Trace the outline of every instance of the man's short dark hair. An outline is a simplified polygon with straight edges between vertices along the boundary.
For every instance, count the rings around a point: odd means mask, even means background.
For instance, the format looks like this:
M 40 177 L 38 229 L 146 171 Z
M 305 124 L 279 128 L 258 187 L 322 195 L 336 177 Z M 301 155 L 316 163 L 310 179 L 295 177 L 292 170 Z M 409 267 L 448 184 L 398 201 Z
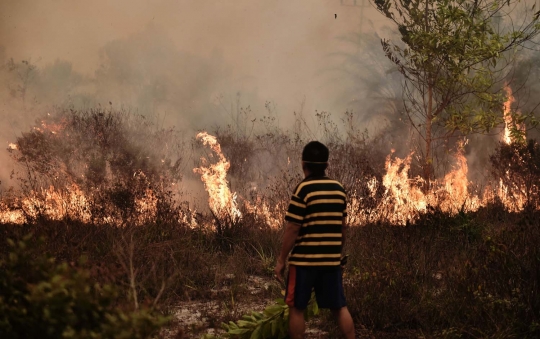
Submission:
M 327 147 L 323 144 L 317 141 L 312 141 L 307 144 L 304 148 L 302 154 L 302 160 L 307 169 L 313 174 L 324 174 L 325 171 L 328 165 L 329 151 Z

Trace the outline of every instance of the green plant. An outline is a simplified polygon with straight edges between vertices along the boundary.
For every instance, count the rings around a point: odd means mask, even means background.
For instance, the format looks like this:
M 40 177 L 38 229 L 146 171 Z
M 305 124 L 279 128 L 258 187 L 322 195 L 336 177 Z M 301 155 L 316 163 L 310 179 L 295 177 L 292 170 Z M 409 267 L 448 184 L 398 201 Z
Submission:
M 276 260 L 274 255 L 272 252 L 268 252 L 264 250 L 264 249 L 260 244 L 257 248 L 255 245 L 251 245 L 253 249 L 256 253 L 258 256 L 265 274 L 269 275 L 273 274 Z
M 288 328 L 289 308 L 281 297 L 271 305 L 265 308 L 264 312 L 252 312 L 241 317 L 243 318 L 235 322 L 223 323 L 222 326 L 226 333 L 222 336 L 226 338 L 249 339 L 283 339 L 288 338 Z M 311 299 L 305 311 L 304 316 L 306 321 L 319 314 L 319 309 L 313 293 Z M 217 335 L 203 335 L 201 339 L 210 339 L 219 338 Z
M 89 278 L 89 271 L 82 269 L 76 269 L 65 263 L 56 264 L 53 259 L 45 255 L 37 255 L 32 249 L 32 236 L 28 235 L 18 242 L 7 240 L 10 250 L 8 254 L 0 258 L 0 289 L 3 293 L 0 297 L 0 337 L 6 338 L 148 338 L 154 335 L 170 320 L 145 306 L 132 311 L 115 304 L 118 296 L 114 286 L 94 284 Z M 84 264 L 84 258 L 79 264 Z
M 520 17 L 520 23 L 514 26 L 514 19 L 510 17 L 519 1 L 515 0 L 500 1 L 496 0 L 413 0 L 409 1 L 373 0 L 377 10 L 395 24 L 402 41 L 397 43 L 385 39 L 381 41 L 384 53 L 404 78 L 403 88 L 404 110 L 411 126 L 418 134 L 422 143 L 424 178 L 429 181 L 432 177 L 434 143 L 459 133 L 488 132 L 502 122 L 501 108 L 504 97 L 499 84 L 506 74 L 504 70 L 515 57 L 511 55 L 530 42 L 540 33 L 540 12 Z M 519 118 L 536 125 L 536 119 L 532 115 Z M 527 13 L 534 13 L 534 7 Z

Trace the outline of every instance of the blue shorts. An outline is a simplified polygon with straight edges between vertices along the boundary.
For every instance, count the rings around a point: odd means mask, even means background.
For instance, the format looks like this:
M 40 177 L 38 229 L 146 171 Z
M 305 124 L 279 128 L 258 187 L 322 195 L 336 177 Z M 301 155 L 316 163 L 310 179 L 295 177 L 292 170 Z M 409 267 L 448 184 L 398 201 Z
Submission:
M 289 307 L 294 307 L 298 309 L 305 309 L 311 297 L 312 290 L 314 289 L 318 306 L 320 308 L 335 309 L 339 309 L 346 306 L 342 280 L 342 271 L 341 267 L 320 267 L 300 266 L 290 265 L 288 275 L 286 288 L 285 301 Z

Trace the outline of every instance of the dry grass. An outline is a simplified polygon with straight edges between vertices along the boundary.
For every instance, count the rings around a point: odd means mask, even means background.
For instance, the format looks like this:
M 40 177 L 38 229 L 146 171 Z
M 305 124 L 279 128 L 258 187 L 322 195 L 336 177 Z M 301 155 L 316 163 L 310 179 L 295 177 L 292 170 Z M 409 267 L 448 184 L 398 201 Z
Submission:
M 238 222 L 226 222 L 219 233 L 209 226 L 216 221 L 214 216 L 203 212 L 196 213 L 197 228 L 178 220 L 177 216 L 185 207 L 180 196 L 169 187 L 181 178 L 179 156 L 158 155 L 165 159 L 160 166 L 144 160 L 156 144 L 133 141 L 132 129 L 155 143 L 166 142 L 174 133 L 156 132 L 144 123 L 124 123 L 121 117 L 111 117 L 95 112 L 81 115 L 70 126 L 84 126 L 88 130 L 100 131 L 98 142 L 86 153 L 78 149 L 88 143 L 87 136 L 72 134 L 77 162 L 72 161 L 55 135 L 48 135 L 50 143 L 42 143 L 43 135 L 32 133 L 26 140 L 23 164 L 29 163 L 31 176 L 22 178 L 23 186 L 30 189 L 40 181 L 56 184 L 68 182 L 81 173 L 91 173 L 92 182 L 77 182 L 89 195 L 94 192 L 93 212 L 101 218 L 113 212 L 121 223 L 83 222 L 68 218 L 54 221 L 43 217 L 31 219 L 24 225 L 0 225 L 0 255 L 6 255 L 4 240 L 8 238 L 19 239 L 29 233 L 47 240 L 42 243 L 35 241 L 36 251 L 54 256 L 58 262 L 66 262 L 76 267 L 81 255 L 87 258 L 84 268 L 89 268 L 93 281 L 117 285 L 121 292 L 117 302 L 119 306 L 150 305 L 165 312 L 173 312 L 179 304 L 212 302 L 224 312 L 207 312 L 204 325 L 191 326 L 177 325 L 185 337 L 193 336 L 208 326 L 218 326 L 223 321 L 237 319 L 243 310 L 242 302 L 269 301 L 280 296 L 280 287 L 272 284 L 254 296 L 250 293 L 256 277 L 271 280 L 273 265 L 280 244 L 281 230 L 272 228 L 250 211 L 242 210 L 244 217 Z M 505 212 L 501 205 L 492 204 L 476 212 L 451 216 L 433 208 L 414 224 L 402 227 L 376 223 L 353 228 L 347 251 L 350 255 L 346 276 L 346 291 L 350 309 L 360 332 L 371 338 L 427 337 L 464 338 L 534 338 L 540 336 L 540 249 L 540 215 L 535 210 L 516 214 Z M 232 181 L 241 201 L 247 200 L 254 204 L 264 201 L 274 215 L 281 219 L 292 188 L 301 178 L 297 164 L 289 164 L 301 151 L 303 136 L 288 136 L 280 130 L 270 128 L 266 134 L 239 135 L 230 130 L 221 131 L 218 136 L 225 154 L 231 162 Z M 329 137 L 336 161 L 330 175 L 344 182 L 348 190 L 364 198 L 358 208 L 367 211 L 377 206 L 378 194 L 367 199 L 366 178 L 382 176 L 385 153 L 377 151 L 386 141 L 357 134 L 344 140 Z M 135 199 L 143 194 L 146 183 L 157 191 L 158 207 L 155 216 L 141 223 L 140 214 L 133 206 Z M 333 338 L 337 332 L 324 315 L 316 326 Z M 150 173 L 144 185 L 136 182 L 129 174 L 141 167 Z M 123 137 L 118 145 L 107 137 L 108 132 Z M 51 169 L 60 175 L 62 180 L 52 181 Z

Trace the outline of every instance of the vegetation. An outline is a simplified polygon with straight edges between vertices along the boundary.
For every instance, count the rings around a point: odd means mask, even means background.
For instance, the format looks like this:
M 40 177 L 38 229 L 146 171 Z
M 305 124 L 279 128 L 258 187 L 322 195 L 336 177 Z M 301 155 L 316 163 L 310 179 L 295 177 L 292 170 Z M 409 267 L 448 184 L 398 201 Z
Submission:
M 423 145 L 420 149 L 423 160 L 423 177 L 429 182 L 433 175 L 433 144 L 439 141 L 446 141 L 448 137 L 459 133 L 467 135 L 473 132 L 488 132 L 501 123 L 503 117 L 500 113 L 505 96 L 502 92 L 500 84 L 507 75 L 505 69 L 514 59 L 514 51 L 532 41 L 540 32 L 539 11 L 531 16 L 526 14 L 508 28 L 503 28 L 512 22 L 511 16 L 520 16 L 516 10 L 517 1 L 481 0 L 477 1 L 459 0 L 416 0 L 410 1 L 374 0 L 377 10 L 394 22 L 399 31 L 401 43 L 394 43 L 382 38 L 382 46 L 386 55 L 395 65 L 404 78 L 403 89 L 404 109 L 412 127 L 417 131 Z M 519 119 L 533 118 L 533 115 L 523 115 Z M 535 119 L 529 119 L 531 123 L 535 123 Z
M 539 189 L 538 184 L 540 181 L 540 145 L 534 140 L 531 139 L 526 142 L 518 142 L 510 144 L 501 143 L 494 153 L 490 157 L 492 165 L 492 174 L 495 178 L 499 178 L 506 187 L 510 187 L 509 194 L 515 202 L 519 198 L 515 188 L 520 187 L 520 193 L 524 193 L 525 196 L 524 203 L 527 208 L 535 209 L 539 200 Z
M 289 309 L 283 298 L 276 299 L 275 304 L 266 307 L 262 313 L 254 311 L 249 314 L 244 315 L 242 319 L 235 322 L 223 323 L 222 326 L 225 331 L 224 337 L 233 338 L 242 338 L 249 339 L 254 338 L 269 339 L 273 338 L 280 339 L 288 338 L 288 331 Z M 313 295 L 305 311 L 305 318 L 307 322 L 314 316 L 318 315 L 319 310 Z M 215 335 L 204 335 L 201 339 L 216 339 Z
M 114 159 L 132 159 L 99 180 L 77 182 L 86 192 L 100 197 L 99 204 L 116 211 L 121 222 L 100 218 L 81 220 L 70 215 L 54 220 L 44 214 L 39 218 L 30 218 L 24 225 L 0 224 L 0 252 L 2 292 L 0 317 L 3 331 L 17 331 L 24 325 L 24 329 L 59 336 L 64 335 L 110 337 L 113 329 L 132 337 L 170 336 L 199 337 L 210 327 L 217 328 L 214 336 L 275 338 L 286 322 L 286 308 L 270 301 L 281 297 L 281 286 L 271 280 L 274 254 L 278 252 L 281 230 L 272 227 L 252 209 L 241 204 L 242 219 L 226 225 L 226 232 L 216 233 L 215 217 L 202 209 L 196 212 L 186 207 L 185 196 L 155 195 L 171 208 L 157 209 L 153 218 L 140 219 L 140 211 L 118 203 L 114 189 L 128 192 L 118 201 L 128 201 L 139 192 L 141 186 L 116 184 L 129 179 L 125 173 L 143 168 L 153 189 L 168 181 L 171 167 L 143 161 L 147 147 L 156 134 L 148 133 L 138 141 L 123 136 L 130 125 L 114 114 L 75 113 L 67 111 L 49 118 L 66 122 L 81 116 L 90 135 L 115 136 L 117 141 L 104 148 L 93 140 L 87 152 L 78 151 L 86 142 L 77 144 L 80 133 L 70 130 L 70 146 L 53 140 L 63 133 L 42 132 L 39 143 L 21 142 L 24 147 L 14 156 L 37 184 L 44 182 L 61 187 L 71 180 L 80 180 L 62 159 L 68 159 L 57 147 L 68 147 L 82 165 L 72 166 L 86 174 L 92 158 L 104 158 L 106 171 L 115 166 Z M 495 201 L 476 212 L 450 215 L 433 206 L 413 224 L 398 228 L 382 221 L 351 228 L 345 286 L 349 307 L 360 332 L 375 337 L 414 337 L 475 338 L 479 337 L 534 338 L 540 336 L 540 264 L 540 217 L 537 207 L 518 213 L 508 212 L 500 202 Z M 239 176 L 254 179 L 258 186 L 254 189 L 237 178 L 232 178 L 239 201 L 248 201 L 261 208 L 263 201 L 278 220 L 289 198 L 290 190 L 299 179 L 299 168 L 287 165 L 287 157 L 294 159 L 303 143 L 279 130 L 251 136 L 231 134 L 231 130 L 221 130 L 222 149 Z M 334 136 L 329 144 L 335 161 L 330 174 L 344 182 L 349 192 L 359 200 L 358 209 L 369 212 L 381 197 L 380 192 L 370 193 L 366 178 L 381 178 L 385 156 L 381 151 L 385 140 L 360 133 L 345 139 Z M 504 146 L 493 156 L 492 169 L 496 183 L 509 163 L 519 159 L 523 165 L 512 169 L 504 179 L 507 184 L 534 188 L 528 196 L 532 206 L 538 206 L 537 181 L 537 142 L 531 141 L 509 152 Z M 174 320 L 177 306 L 194 300 L 213 300 L 221 311 L 218 315 L 201 310 L 201 323 L 189 325 Z M 267 281 L 257 294 L 251 294 L 254 275 Z M 329 320 L 318 326 L 336 338 L 337 330 Z M 33 159 L 45 154 L 50 167 L 34 167 Z M 260 174 L 261 157 L 273 163 L 272 171 Z M 248 301 L 259 302 L 248 313 L 240 309 L 238 305 Z M 112 134 L 103 133 L 108 121 L 120 121 Z M 13 192 L 3 200 L 17 205 Z M 162 332 L 155 332 L 168 319 L 173 319 Z M 31 305 L 26 313 L 15 302 Z M 24 188 L 27 180 L 22 169 L 19 174 Z M 252 152 L 239 152 L 246 145 L 252 145 Z M 101 195 L 96 187 L 102 187 L 107 194 Z M 26 133 L 21 140 L 33 140 Z M 325 320 L 329 315 L 323 312 L 319 316 Z M 99 139 L 87 134 L 87 140 Z M 39 152 L 32 152 L 32 147 L 39 147 Z M 55 121 L 44 120 L 49 126 Z
M 115 288 L 110 285 L 101 285 L 92 281 L 88 270 L 80 268 L 76 269 L 65 262 L 56 265 L 53 259 L 35 251 L 36 240 L 31 236 L 25 236 L 19 241 L 7 240 L 7 252 L 0 258 L 0 288 L 2 292 L 0 299 L 0 337 L 5 338 L 118 338 L 147 338 L 156 333 L 170 318 L 159 315 L 149 307 L 138 308 L 134 310 L 123 309 L 114 304 L 118 296 Z

